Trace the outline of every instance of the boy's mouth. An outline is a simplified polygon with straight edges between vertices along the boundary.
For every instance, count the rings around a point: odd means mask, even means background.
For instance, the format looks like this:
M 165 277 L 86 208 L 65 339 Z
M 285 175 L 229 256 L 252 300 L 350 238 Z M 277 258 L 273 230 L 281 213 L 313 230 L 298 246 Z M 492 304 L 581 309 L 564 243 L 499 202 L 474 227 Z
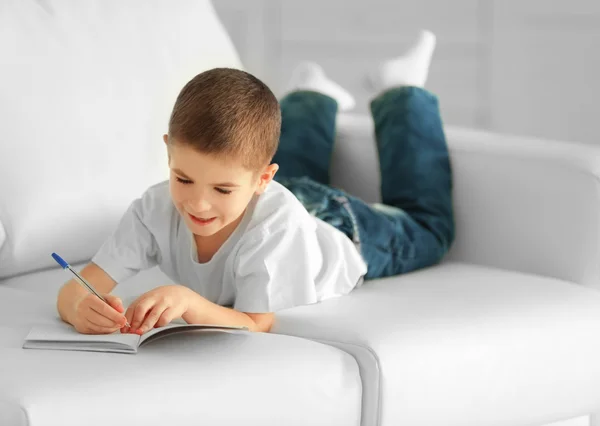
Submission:
M 207 218 L 208 219 L 199 218 L 195 216 L 188 213 L 190 217 L 193 222 L 199 225 L 206 225 L 212 223 L 216 218 L 217 217 Z

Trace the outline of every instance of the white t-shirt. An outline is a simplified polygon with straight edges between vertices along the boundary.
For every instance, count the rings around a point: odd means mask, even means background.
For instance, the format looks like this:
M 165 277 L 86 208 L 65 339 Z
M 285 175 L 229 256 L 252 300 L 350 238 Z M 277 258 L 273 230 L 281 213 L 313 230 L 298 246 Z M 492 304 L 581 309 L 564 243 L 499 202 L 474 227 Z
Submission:
M 130 205 L 113 234 L 106 240 L 92 260 L 118 283 L 145 269 L 158 265 L 161 270 L 177 284 L 185 285 L 212 302 L 244 312 L 255 313 L 273 312 L 296 306 L 310 304 L 330 298 L 347 294 L 360 285 L 368 267 L 351 239 L 334 227 L 310 215 L 293 194 L 279 183 L 272 181 L 264 193 L 252 199 L 239 225 L 208 263 L 198 263 L 196 243 L 193 236 L 173 204 L 169 193 L 169 182 L 165 181 L 151 187 Z

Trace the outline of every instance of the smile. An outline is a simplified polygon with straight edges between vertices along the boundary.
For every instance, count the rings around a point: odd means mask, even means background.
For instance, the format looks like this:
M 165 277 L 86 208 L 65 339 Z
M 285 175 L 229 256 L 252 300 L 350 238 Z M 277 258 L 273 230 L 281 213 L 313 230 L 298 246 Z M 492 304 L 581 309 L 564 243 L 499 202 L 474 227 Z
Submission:
M 188 214 L 193 222 L 199 225 L 207 225 L 213 222 L 216 218 L 217 217 L 214 217 L 206 219 L 199 218 L 192 215 L 188 213 Z

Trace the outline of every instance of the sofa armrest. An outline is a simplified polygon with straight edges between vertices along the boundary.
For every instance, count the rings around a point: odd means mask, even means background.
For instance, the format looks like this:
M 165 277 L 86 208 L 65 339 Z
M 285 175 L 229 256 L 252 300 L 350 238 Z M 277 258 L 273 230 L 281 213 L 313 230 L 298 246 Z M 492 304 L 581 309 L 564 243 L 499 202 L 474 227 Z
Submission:
M 600 288 L 600 147 L 575 143 L 505 135 L 448 126 L 446 132 L 453 174 L 456 238 L 445 260 L 472 263 L 553 277 Z M 373 126 L 371 117 L 343 114 L 338 117 L 338 137 L 332 165 L 332 183 L 371 202 L 379 201 L 379 181 L 376 150 L 373 141 Z

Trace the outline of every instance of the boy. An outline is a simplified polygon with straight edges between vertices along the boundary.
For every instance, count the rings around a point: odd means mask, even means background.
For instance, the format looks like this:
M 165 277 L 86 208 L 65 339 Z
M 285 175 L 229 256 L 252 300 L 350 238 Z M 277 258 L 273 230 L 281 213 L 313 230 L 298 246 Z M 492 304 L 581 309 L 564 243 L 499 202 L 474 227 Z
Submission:
M 269 332 L 276 311 L 348 294 L 366 279 L 401 274 L 439 262 L 454 239 L 450 166 L 436 98 L 423 89 L 435 43 L 433 33 L 422 32 L 418 43 L 404 56 L 387 62 L 370 81 L 381 94 L 371 102 L 381 167 L 383 205 L 369 205 L 327 185 L 337 109 L 348 110 L 355 104 L 351 96 L 313 64 L 305 64 L 293 78 L 290 92 L 280 103 L 261 81 L 242 71 L 218 68 L 199 74 L 183 88 L 176 101 L 164 139 L 168 152 L 170 180 L 153 186 L 131 204 L 113 235 L 108 239 L 81 273 L 107 297 L 110 307 L 72 281 L 65 284 L 58 295 L 58 309 L 62 318 L 82 333 L 142 333 L 180 318 L 187 322 L 246 326 L 252 331 Z M 117 283 L 156 264 L 177 284 L 159 287 L 140 296 L 125 311 L 120 300 L 109 294 Z

